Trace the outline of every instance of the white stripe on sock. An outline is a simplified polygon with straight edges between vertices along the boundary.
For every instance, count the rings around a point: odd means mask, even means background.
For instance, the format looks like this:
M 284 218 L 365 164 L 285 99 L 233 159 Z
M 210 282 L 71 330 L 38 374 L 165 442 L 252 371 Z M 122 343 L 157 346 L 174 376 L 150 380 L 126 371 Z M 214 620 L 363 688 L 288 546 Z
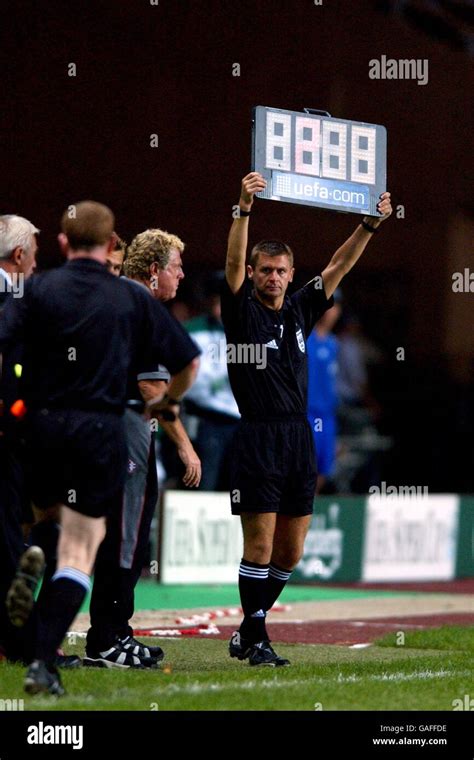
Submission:
M 247 577 L 257 579 L 266 580 L 268 577 L 268 571 L 265 575 L 261 574 L 256 574 L 252 572 L 244 570 L 241 568 L 239 571 L 239 575 L 243 577 Z
M 291 572 L 282 571 L 270 565 L 269 570 L 269 576 L 270 576 L 283 581 L 287 581 L 290 577 L 292 573 Z
M 239 567 L 239 572 L 245 571 L 246 572 L 251 572 L 254 574 L 262 575 L 266 577 L 268 574 L 268 566 L 262 567 L 261 568 L 249 566 L 245 564 L 241 564 Z

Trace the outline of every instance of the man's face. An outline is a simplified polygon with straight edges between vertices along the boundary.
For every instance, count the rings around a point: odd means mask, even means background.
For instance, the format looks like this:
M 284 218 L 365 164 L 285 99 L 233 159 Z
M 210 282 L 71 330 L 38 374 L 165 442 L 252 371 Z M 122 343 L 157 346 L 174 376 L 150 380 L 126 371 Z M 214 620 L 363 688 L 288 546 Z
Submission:
M 124 253 L 122 250 L 114 250 L 107 253 L 106 265 L 109 272 L 118 277 L 121 272 L 123 263 Z
M 28 279 L 34 271 L 36 267 L 36 256 L 38 249 L 37 241 L 35 235 L 32 234 L 29 246 L 27 251 L 23 250 L 18 265 L 18 272 L 24 275 L 24 279 Z
M 179 250 L 171 247 L 169 260 L 165 269 L 159 271 L 157 292 L 157 296 L 160 301 L 167 301 L 173 299 L 176 295 L 180 281 L 184 278 L 184 274 L 182 266 L 181 254 Z
M 283 298 L 286 292 L 289 283 L 293 280 L 294 268 L 290 266 L 290 261 L 288 255 L 284 254 L 277 256 L 269 256 L 263 253 L 259 253 L 256 266 L 254 270 L 249 264 L 248 269 L 249 278 L 253 281 L 256 290 L 261 299 L 270 303 Z

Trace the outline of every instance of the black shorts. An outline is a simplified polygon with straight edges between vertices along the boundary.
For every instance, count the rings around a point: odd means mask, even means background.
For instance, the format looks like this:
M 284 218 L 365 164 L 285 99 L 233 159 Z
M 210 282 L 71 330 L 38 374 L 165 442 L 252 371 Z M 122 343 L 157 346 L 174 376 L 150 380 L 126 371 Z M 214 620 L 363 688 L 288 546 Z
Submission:
M 45 509 L 59 503 L 90 517 L 106 516 L 117 504 L 125 480 L 127 455 L 123 419 L 122 415 L 111 412 L 92 412 L 73 409 L 42 409 L 29 414 L 27 443 L 28 457 L 28 472 L 33 503 L 40 509 Z
M 272 512 L 292 516 L 302 516 L 312 514 L 317 475 L 316 460 L 312 432 L 305 415 L 300 417 L 290 417 L 279 420 L 271 419 L 263 421 L 241 421 L 234 437 L 231 462 L 231 500 L 232 514 L 238 515 L 243 512 Z

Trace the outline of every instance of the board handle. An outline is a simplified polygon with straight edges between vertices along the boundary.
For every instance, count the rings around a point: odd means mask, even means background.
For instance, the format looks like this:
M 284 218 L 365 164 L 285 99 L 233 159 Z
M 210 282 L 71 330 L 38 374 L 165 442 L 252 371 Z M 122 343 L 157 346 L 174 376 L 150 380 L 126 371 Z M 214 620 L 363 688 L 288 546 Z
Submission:
M 306 107 L 303 109 L 305 113 L 310 114 L 328 116 L 326 117 L 332 118 L 329 112 L 323 110 Z

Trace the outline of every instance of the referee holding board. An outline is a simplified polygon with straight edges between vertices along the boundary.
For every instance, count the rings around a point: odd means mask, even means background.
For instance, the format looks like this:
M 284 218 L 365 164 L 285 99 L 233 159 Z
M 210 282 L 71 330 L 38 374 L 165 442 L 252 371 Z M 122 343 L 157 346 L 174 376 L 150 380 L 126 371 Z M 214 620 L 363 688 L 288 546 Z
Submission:
M 312 432 L 306 417 L 307 369 L 305 342 L 319 317 L 333 305 L 332 294 L 360 257 L 374 232 L 392 212 L 389 192 L 382 193 L 377 208 L 382 217 L 364 217 L 363 221 L 335 253 L 322 273 L 289 297 L 285 294 L 294 274 L 293 253 L 287 244 L 273 240 L 261 241 L 251 250 L 250 263 L 246 266 L 249 218 L 255 194 L 265 189 L 266 181 L 257 171 L 243 178 L 239 203 L 240 216 L 234 219 L 229 236 L 222 299 L 222 316 L 228 344 L 236 347 L 236 356 L 245 354 L 238 347 L 262 347 L 265 362 L 228 363 L 229 378 L 242 418 L 234 439 L 231 469 L 231 497 L 232 513 L 240 516 L 243 530 L 244 552 L 239 571 L 239 588 L 244 617 L 239 630 L 234 633 L 229 644 L 230 655 L 241 660 L 248 659 L 251 666 L 289 666 L 289 661 L 277 655 L 271 646 L 265 623 L 266 615 L 280 595 L 303 552 L 304 542 L 311 520 L 317 474 Z M 247 349 L 245 355 L 250 358 L 253 353 Z

